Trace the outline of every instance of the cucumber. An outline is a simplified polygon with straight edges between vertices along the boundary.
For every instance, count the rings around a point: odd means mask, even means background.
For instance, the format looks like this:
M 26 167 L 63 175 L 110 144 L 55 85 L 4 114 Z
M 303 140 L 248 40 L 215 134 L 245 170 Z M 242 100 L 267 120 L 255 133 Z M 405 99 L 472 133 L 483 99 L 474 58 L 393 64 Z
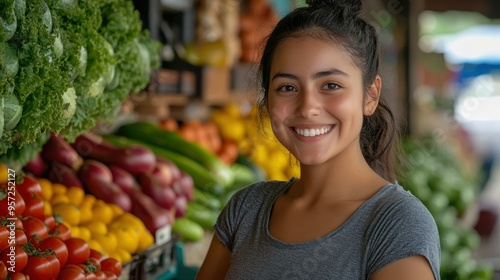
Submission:
M 253 162 L 247 157 L 245 155 L 239 154 L 235 162 L 236 163 L 243 165 L 249 168 L 254 174 L 256 182 L 257 181 L 262 181 L 267 179 L 267 177 L 265 173 L 262 168 Z
M 123 147 L 133 145 L 141 145 L 148 148 L 157 156 L 170 160 L 179 167 L 179 169 L 187 173 L 192 177 L 196 187 L 214 194 L 220 194 L 224 192 L 224 188 L 210 172 L 196 162 L 184 156 L 169 150 L 147 143 L 141 141 L 113 135 L 103 135 L 103 138 L 107 141 L 119 147 Z
M 219 213 L 202 205 L 195 203 L 189 203 L 187 207 L 185 218 L 189 219 L 197 223 L 207 230 L 212 230 L 214 225 L 216 224 Z
M 204 234 L 204 230 L 202 226 L 195 222 L 187 218 L 183 217 L 184 218 L 177 218 L 174 223 L 172 227 L 172 232 L 178 235 L 182 240 L 186 241 L 190 241 L 194 242 L 202 239 Z
M 227 186 L 231 185 L 233 178 L 232 173 L 228 165 L 224 164 L 217 156 L 199 145 L 185 140 L 180 135 L 175 132 L 163 130 L 156 124 L 149 122 L 136 122 L 123 125 L 117 130 L 116 134 L 122 136 L 158 146 L 166 150 L 173 151 L 188 158 L 197 162 L 208 170 L 213 173 L 222 185 Z
M 222 206 L 221 203 L 217 197 L 210 193 L 199 189 L 195 188 L 194 193 L 194 201 L 198 204 L 202 205 L 210 209 L 218 211 L 222 210 Z

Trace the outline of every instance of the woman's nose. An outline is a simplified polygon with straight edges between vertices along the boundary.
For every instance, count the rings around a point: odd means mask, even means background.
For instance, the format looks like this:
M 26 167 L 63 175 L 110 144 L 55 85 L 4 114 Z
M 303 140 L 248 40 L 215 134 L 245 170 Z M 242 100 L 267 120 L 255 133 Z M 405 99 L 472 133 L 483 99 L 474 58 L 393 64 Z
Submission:
M 310 118 L 319 115 L 321 111 L 321 101 L 319 96 L 318 93 L 313 90 L 303 90 L 300 95 L 302 97 L 298 99 L 297 110 L 298 115 L 304 118 Z

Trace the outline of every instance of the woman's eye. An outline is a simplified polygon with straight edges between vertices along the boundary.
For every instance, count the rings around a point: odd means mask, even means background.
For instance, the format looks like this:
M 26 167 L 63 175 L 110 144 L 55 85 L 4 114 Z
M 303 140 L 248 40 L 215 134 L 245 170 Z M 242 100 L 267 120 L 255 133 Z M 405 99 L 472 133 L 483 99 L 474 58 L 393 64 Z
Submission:
M 284 92 L 295 91 L 295 87 L 291 85 L 282 85 L 284 86 L 280 86 L 278 89 L 278 91 Z
M 322 88 L 330 90 L 338 89 L 341 87 L 338 84 L 334 83 L 328 83 Z

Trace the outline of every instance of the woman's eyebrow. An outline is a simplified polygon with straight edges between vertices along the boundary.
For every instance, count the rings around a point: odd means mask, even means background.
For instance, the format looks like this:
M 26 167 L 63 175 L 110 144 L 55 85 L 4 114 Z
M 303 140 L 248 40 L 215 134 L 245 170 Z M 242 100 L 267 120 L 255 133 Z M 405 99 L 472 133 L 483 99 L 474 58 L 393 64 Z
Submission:
M 329 69 L 322 71 L 317 72 L 315 73 L 311 76 L 313 79 L 317 79 L 323 77 L 333 75 L 338 75 L 342 76 L 349 77 L 349 74 L 343 71 L 336 68 L 329 68 Z M 282 78 L 286 78 L 296 80 L 300 79 L 298 77 L 292 74 L 288 73 L 278 72 L 272 77 L 271 81 L 272 81 L 277 78 L 281 77 Z

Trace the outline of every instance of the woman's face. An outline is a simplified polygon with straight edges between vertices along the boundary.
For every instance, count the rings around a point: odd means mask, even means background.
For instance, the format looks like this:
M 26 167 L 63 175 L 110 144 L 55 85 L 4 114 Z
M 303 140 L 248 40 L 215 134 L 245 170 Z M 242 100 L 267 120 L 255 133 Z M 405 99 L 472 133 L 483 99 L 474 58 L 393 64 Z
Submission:
M 273 131 L 278 139 L 302 164 L 311 165 L 324 163 L 342 153 L 359 152 L 359 138 L 364 114 L 368 115 L 372 113 L 377 105 L 377 101 L 367 97 L 364 101 L 363 91 L 362 73 L 352 60 L 349 53 L 330 41 L 321 40 L 306 36 L 295 38 L 289 38 L 282 41 L 275 50 L 271 65 L 270 76 L 270 82 L 267 107 L 269 113 Z

